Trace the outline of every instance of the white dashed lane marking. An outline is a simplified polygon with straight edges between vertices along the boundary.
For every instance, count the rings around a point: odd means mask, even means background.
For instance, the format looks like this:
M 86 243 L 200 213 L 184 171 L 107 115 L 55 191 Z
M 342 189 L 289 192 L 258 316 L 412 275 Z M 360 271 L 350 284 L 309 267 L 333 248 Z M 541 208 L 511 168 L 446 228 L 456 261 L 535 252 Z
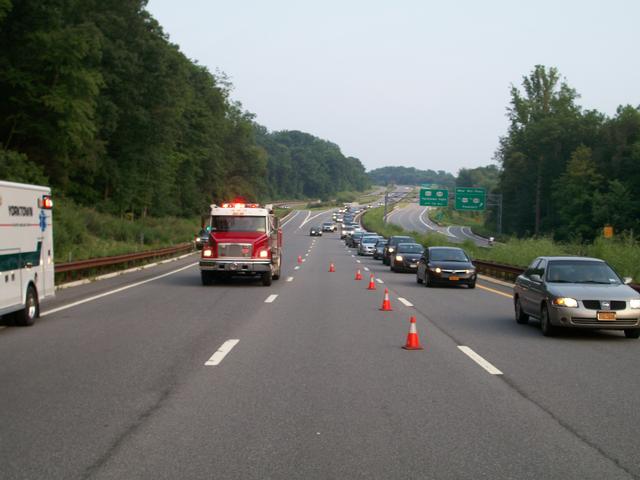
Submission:
M 371 270 L 367 267 L 364 267 L 364 270 L 368 272 L 369 271 Z
M 294 270 L 299 270 L 300 268 L 300 266 L 296 266 L 295 265 Z
M 239 341 L 239 339 L 230 339 L 223 343 L 222 345 L 211 357 L 204 365 L 207 366 L 215 366 L 220 364 L 224 358 Z
M 361 263 L 361 261 L 359 260 L 355 260 L 358 262 L 356 263 Z
M 381 284 L 385 283 L 382 281 L 384 280 L 382 280 L 378 278 L 376 278 L 376 281 Z
M 398 297 L 398 300 L 406 306 L 409 307 L 413 307 L 414 305 L 410 302 L 404 298 L 400 297 Z
M 458 348 L 470 358 L 484 369 L 489 373 L 493 375 L 502 375 L 503 373 L 489 362 L 475 352 L 470 348 L 466 346 L 458 346 Z
M 289 277 L 285 280 L 288 282 L 292 282 L 294 279 L 294 277 L 290 277 L 292 276 Z
M 273 303 L 278 296 L 278 294 L 273 294 L 268 296 L 264 303 Z

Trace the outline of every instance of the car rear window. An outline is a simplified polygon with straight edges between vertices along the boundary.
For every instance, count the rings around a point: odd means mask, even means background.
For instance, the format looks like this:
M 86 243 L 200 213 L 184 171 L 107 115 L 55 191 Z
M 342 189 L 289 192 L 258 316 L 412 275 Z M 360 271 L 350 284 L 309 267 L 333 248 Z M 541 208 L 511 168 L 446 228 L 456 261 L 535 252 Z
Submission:
M 405 243 L 403 244 L 399 244 L 398 247 L 398 253 L 422 253 L 423 249 L 422 245 L 418 244 L 409 244 Z

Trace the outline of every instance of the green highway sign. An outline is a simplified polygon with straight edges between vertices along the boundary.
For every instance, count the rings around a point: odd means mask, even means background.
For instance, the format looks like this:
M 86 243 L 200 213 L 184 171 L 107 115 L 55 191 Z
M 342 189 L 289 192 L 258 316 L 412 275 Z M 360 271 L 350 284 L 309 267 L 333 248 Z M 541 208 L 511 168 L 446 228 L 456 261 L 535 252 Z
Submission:
M 455 195 L 455 209 L 460 210 L 475 211 L 484 210 L 486 205 L 486 192 L 484 188 L 470 188 L 464 187 L 462 188 L 456 188 Z
M 427 206 L 444 207 L 448 206 L 448 189 L 426 188 L 421 188 L 419 198 L 419 206 Z

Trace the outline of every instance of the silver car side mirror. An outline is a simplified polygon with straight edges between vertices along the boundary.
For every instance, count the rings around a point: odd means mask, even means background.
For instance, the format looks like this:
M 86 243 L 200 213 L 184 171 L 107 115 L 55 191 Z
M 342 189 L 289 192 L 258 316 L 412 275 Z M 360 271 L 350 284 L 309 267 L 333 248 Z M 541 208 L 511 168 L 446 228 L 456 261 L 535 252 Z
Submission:
M 624 284 L 627 285 L 631 284 L 633 280 L 633 278 L 631 277 L 624 277 L 623 280 Z
M 537 274 L 533 274 L 530 276 L 530 280 L 535 282 L 540 283 L 542 282 L 541 276 Z

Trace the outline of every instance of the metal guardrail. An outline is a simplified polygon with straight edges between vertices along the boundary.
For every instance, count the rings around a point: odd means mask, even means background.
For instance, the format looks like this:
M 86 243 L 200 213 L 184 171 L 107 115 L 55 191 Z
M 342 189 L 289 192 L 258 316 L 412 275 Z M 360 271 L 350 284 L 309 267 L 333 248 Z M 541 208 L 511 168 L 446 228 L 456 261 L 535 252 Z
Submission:
M 525 269 L 521 267 L 480 260 L 474 260 L 473 263 L 477 266 L 477 270 L 490 276 L 495 277 L 513 280 L 519 275 L 523 273 Z M 630 284 L 629 286 L 640 293 L 640 284 Z
M 136 261 L 172 255 L 179 253 L 191 251 L 193 248 L 193 243 L 185 243 L 176 246 L 127 254 L 107 257 L 103 257 L 55 264 L 55 273 L 68 273 L 97 268 L 113 266 Z

